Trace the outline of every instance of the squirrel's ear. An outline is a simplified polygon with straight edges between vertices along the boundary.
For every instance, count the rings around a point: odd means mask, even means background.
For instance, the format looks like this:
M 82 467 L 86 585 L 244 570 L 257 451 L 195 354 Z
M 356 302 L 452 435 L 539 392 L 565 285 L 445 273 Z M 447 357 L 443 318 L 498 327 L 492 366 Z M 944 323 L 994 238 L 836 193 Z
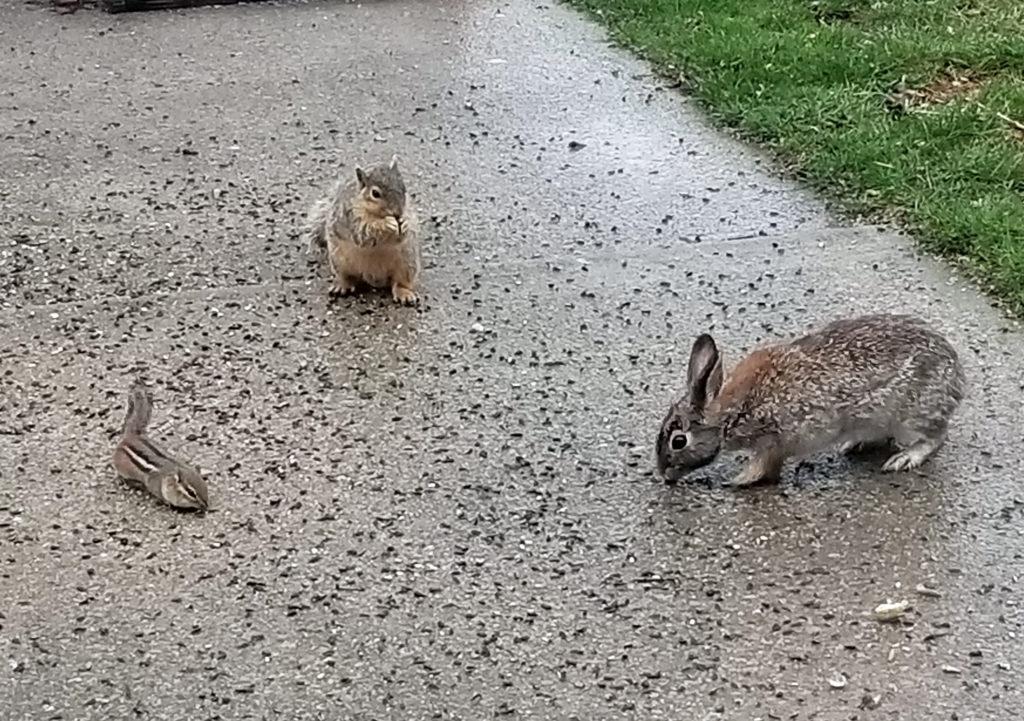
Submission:
M 360 190 L 361 189 L 367 186 L 367 180 L 365 172 L 362 168 L 356 167 L 355 171 Z
M 398 158 L 397 154 L 394 154 L 391 159 L 389 164 L 389 168 L 393 170 L 397 168 L 398 164 Z

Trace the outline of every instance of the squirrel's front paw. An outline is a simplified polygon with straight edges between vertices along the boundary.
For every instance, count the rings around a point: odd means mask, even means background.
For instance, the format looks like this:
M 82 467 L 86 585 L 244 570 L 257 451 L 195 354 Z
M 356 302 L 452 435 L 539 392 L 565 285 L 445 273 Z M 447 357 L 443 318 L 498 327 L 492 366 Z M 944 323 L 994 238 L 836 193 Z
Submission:
M 384 219 L 383 224 L 387 231 L 396 235 L 400 233 L 401 228 L 400 221 L 396 218 L 390 216 Z
M 415 305 L 418 301 L 418 296 L 412 289 L 404 286 L 396 285 L 392 289 L 393 298 L 397 302 L 403 305 Z

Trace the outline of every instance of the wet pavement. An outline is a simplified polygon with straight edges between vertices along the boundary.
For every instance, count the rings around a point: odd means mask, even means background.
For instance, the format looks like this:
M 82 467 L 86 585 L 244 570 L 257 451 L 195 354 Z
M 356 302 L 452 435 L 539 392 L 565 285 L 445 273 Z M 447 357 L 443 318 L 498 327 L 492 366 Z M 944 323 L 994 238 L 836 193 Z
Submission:
M 581 17 L 559 5 L 489 2 L 284 3 L 112 16 L 89 10 L 65 16 L 15 2 L 0 7 L 0 496 L 0 719 L 1012 719 L 1024 703 L 1022 642 L 1024 335 L 963 280 L 893 233 L 845 221 L 751 150 L 710 129 L 696 108 Z M 972 385 L 946 445 L 922 471 L 882 477 L 878 458 L 847 460 L 827 454 L 788 470 L 781 485 L 735 491 L 721 487 L 737 461 L 728 457 L 674 488 L 652 476 L 654 436 L 668 402 L 678 394 L 692 336 L 712 328 L 731 359 L 760 341 L 801 331 L 837 314 L 913 309 L 948 333 L 962 353 Z M 304 249 L 297 227 L 307 206 L 335 175 L 397 151 L 427 229 L 423 308 L 399 309 L 382 293 L 329 304 L 327 269 Z M 117 481 L 109 464 L 130 381 L 143 373 L 157 396 L 153 434 L 206 470 L 214 510 L 205 516 L 179 515 Z M 887 599 L 913 602 L 902 621 L 882 625 L 869 612 Z M 941 591 L 939 598 L 915 594 L 918 583 Z

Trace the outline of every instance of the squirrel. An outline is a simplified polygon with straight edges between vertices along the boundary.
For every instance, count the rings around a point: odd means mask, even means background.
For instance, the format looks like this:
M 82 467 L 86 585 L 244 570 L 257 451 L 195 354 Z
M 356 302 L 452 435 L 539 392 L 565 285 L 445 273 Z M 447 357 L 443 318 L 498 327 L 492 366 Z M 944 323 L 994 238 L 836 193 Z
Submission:
M 208 509 L 208 492 L 205 482 L 197 469 L 171 456 L 152 442 L 145 433 L 152 414 L 152 402 L 150 393 L 142 382 L 138 380 L 130 390 L 127 411 L 120 440 L 113 455 L 113 464 L 119 476 L 137 487 L 141 487 L 173 507 L 204 511 Z
M 354 181 L 337 180 L 328 196 L 317 200 L 310 209 L 306 223 L 310 252 L 326 247 L 333 276 L 332 295 L 343 296 L 350 294 L 361 284 L 377 288 L 390 288 L 394 300 L 402 305 L 418 303 L 416 288 L 422 265 L 418 220 L 416 214 L 407 201 L 406 187 L 398 166 L 397 156 L 393 156 L 391 162 L 366 169 L 356 168 Z

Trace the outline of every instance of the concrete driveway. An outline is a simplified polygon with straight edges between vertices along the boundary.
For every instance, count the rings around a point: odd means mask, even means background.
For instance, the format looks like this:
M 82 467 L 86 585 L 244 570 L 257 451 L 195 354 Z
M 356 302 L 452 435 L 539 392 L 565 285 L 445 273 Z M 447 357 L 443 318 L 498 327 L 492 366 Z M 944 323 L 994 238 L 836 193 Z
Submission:
M 15 1 L 0 10 L 0 719 L 117 719 L 666 719 L 1013 719 L 1024 705 L 1024 510 L 1021 389 L 1024 384 L 1024 339 L 968 284 L 884 229 L 852 226 L 749 149 L 710 129 L 694 106 L 569 9 L 534 2 L 401 2 L 264 4 L 112 16 L 88 10 L 65 16 Z M 917 311 L 948 333 L 963 353 L 973 385 L 946 447 L 920 472 L 882 477 L 877 458 L 854 462 L 825 455 L 790 471 L 780 485 L 738 492 L 720 487 L 736 461 L 727 459 L 674 488 L 652 476 L 653 440 L 666 405 L 678 392 L 693 335 L 713 328 L 733 361 L 741 350 L 843 313 Z M 296 226 L 323 184 L 397 151 L 427 226 L 424 308 L 398 309 L 383 295 L 330 304 L 326 269 L 305 251 Z M 206 469 L 214 510 L 205 516 L 177 514 L 118 482 L 109 463 L 130 381 L 141 372 L 156 389 L 155 435 Z M 900 623 L 880 624 L 869 612 L 887 598 L 914 603 Z M 939 599 L 915 594 L 918 583 L 941 591 Z

